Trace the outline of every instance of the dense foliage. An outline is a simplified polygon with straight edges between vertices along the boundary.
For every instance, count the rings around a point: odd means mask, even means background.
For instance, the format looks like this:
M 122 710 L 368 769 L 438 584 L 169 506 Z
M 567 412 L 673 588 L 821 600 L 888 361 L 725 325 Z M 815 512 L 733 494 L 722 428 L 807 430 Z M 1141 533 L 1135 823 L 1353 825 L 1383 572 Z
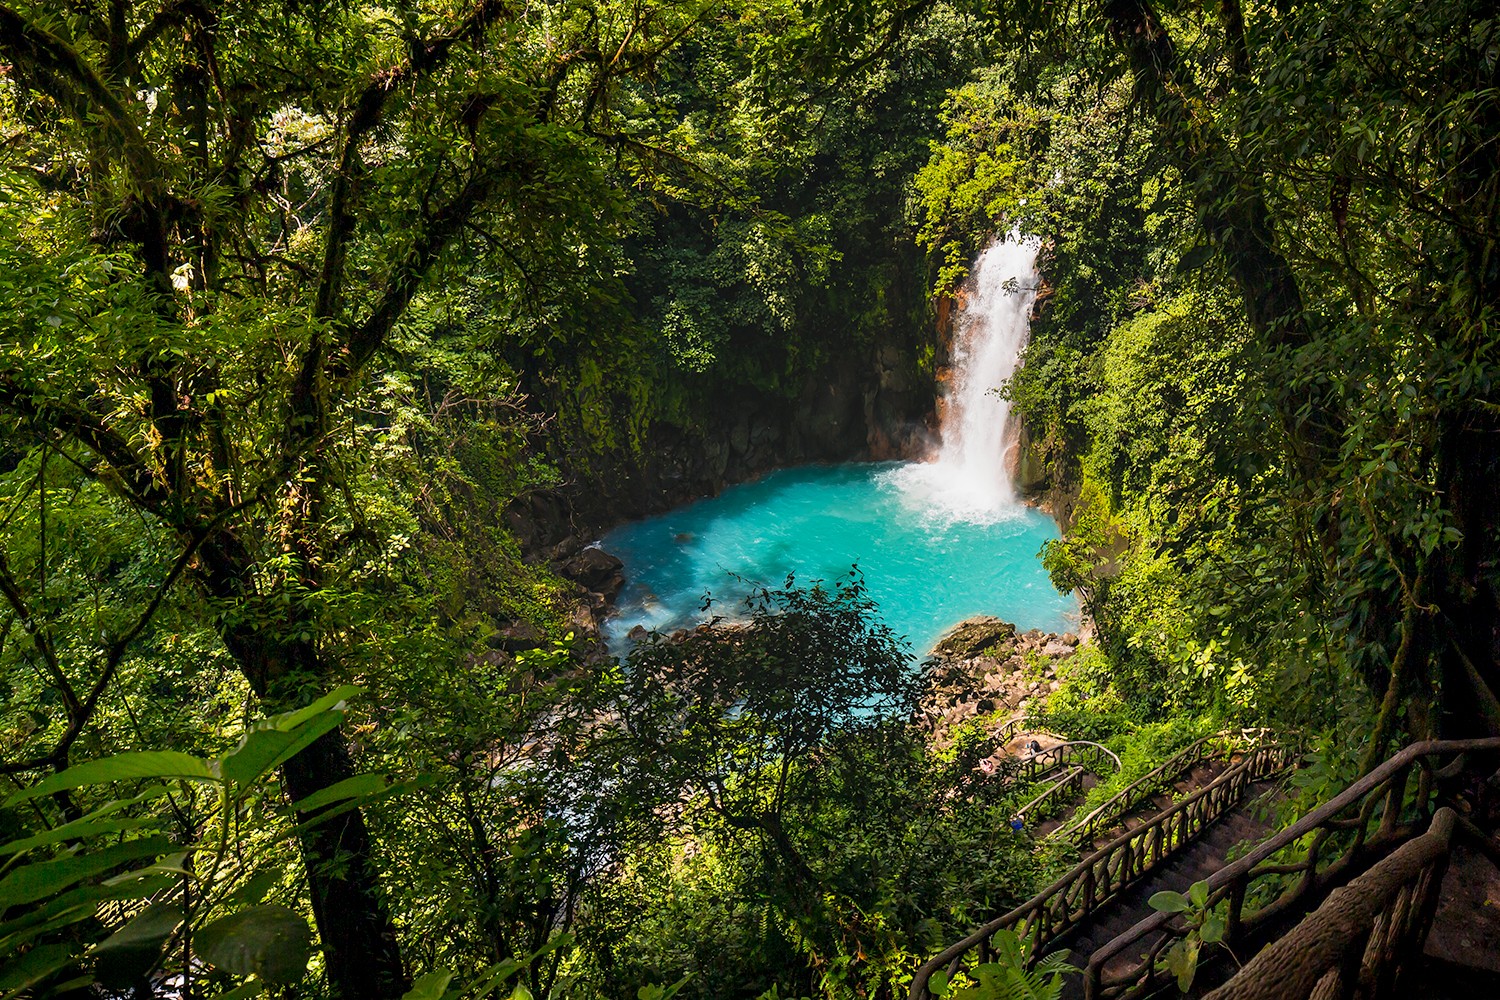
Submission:
M 557 573 L 527 519 L 562 494 L 592 519 L 639 512 L 632 469 L 705 484 L 781 461 L 787 426 L 828 422 L 794 457 L 857 455 L 881 390 L 932 384 L 940 351 L 927 294 L 953 292 L 984 243 L 1014 230 L 1043 237 L 1044 296 L 1014 397 L 1068 532 L 1044 557 L 1060 587 L 1079 590 L 1098 630 L 1045 708 L 1052 728 L 1113 745 L 1125 768 L 1096 798 L 1226 720 L 1296 729 L 1317 745 L 1318 795 L 1377 760 L 1398 737 L 1500 732 L 1496 570 L 1500 461 L 1495 388 L 1500 37 L 1490 8 L 1471 0 L 1061 4 L 822 0 L 285 2 L 0 3 L 0 887 L 0 997 L 109 995 L 411 997 L 896 997 L 921 958 L 1028 895 L 1063 863 L 1006 823 L 1028 790 L 985 780 L 989 718 L 935 741 L 913 723 L 919 675 L 854 576 L 764 591 L 723 627 L 643 642 L 620 664 L 591 643 L 592 599 Z

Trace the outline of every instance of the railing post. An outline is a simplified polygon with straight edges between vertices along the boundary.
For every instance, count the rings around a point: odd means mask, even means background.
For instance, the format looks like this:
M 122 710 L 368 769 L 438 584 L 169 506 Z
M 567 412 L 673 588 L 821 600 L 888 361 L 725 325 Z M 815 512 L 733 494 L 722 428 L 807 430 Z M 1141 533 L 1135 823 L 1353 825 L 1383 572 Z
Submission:
M 1404 802 L 1404 795 L 1410 772 L 1410 765 L 1399 769 L 1391 778 L 1379 829 L 1380 835 L 1387 836 L 1394 832 L 1399 822 Z
M 1248 879 L 1236 879 L 1231 886 L 1229 896 L 1229 902 L 1225 933 L 1225 941 L 1234 941 L 1240 929 L 1243 915 L 1243 911 L 1248 883 Z

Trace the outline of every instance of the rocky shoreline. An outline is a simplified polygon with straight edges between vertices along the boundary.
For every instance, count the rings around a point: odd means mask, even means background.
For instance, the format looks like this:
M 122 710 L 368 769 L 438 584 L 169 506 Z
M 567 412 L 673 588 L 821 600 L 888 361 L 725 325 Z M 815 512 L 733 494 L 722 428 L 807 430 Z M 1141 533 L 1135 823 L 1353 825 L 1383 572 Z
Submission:
M 1082 640 L 1074 633 L 1057 634 L 1031 630 L 1019 632 L 1013 624 L 991 616 L 975 616 L 960 623 L 943 636 L 935 646 L 927 670 L 927 682 L 918 711 L 919 723 L 937 743 L 943 743 L 952 730 L 978 717 L 997 715 L 997 724 L 1023 716 L 1061 686 L 1058 671 L 1075 653 Z

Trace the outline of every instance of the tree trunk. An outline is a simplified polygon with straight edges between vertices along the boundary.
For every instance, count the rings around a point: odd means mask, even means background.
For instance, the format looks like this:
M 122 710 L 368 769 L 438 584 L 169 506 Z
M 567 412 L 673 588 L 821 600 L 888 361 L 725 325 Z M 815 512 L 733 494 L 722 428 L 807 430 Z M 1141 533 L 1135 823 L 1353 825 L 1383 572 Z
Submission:
M 361 810 L 356 808 L 305 829 L 299 838 L 331 996 L 346 1000 L 396 1000 L 410 988 L 393 922 L 379 888 L 379 876 L 373 862 L 371 839 Z M 302 633 L 308 625 L 289 620 L 257 626 L 229 625 L 220 633 L 258 697 L 271 706 L 279 700 L 279 682 L 292 677 L 328 680 L 330 673 L 311 642 L 285 640 L 283 636 Z M 342 727 L 334 728 L 281 767 L 285 792 L 293 803 L 356 774 Z M 244 604 L 248 599 L 242 583 L 250 578 L 250 554 L 227 532 L 204 546 L 204 585 L 215 597 Z M 299 813 L 299 821 L 312 817 Z
M 314 912 L 333 995 L 348 1000 L 359 998 L 400 998 L 410 987 L 402 962 L 394 925 L 379 890 L 368 831 L 361 810 L 354 809 L 307 829 L 300 837 Z M 294 802 L 355 774 L 343 730 L 334 728 L 282 766 L 283 781 L 289 798 Z

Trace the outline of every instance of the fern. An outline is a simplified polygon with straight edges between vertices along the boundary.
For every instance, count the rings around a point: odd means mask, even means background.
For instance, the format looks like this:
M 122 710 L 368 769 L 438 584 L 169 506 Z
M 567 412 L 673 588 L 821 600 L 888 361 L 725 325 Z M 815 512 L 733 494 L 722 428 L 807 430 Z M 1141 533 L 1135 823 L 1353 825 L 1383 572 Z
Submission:
M 1005 929 L 996 932 L 992 939 L 996 959 L 965 971 L 962 975 L 967 982 L 961 985 L 951 982 L 946 973 L 939 971 L 929 980 L 929 988 L 934 995 L 949 1000 L 1059 1000 L 1063 989 L 1063 977 L 1078 970 L 1068 963 L 1069 951 L 1054 951 L 1031 964 L 1036 945 L 1036 932 L 1022 923 L 1018 931 Z

